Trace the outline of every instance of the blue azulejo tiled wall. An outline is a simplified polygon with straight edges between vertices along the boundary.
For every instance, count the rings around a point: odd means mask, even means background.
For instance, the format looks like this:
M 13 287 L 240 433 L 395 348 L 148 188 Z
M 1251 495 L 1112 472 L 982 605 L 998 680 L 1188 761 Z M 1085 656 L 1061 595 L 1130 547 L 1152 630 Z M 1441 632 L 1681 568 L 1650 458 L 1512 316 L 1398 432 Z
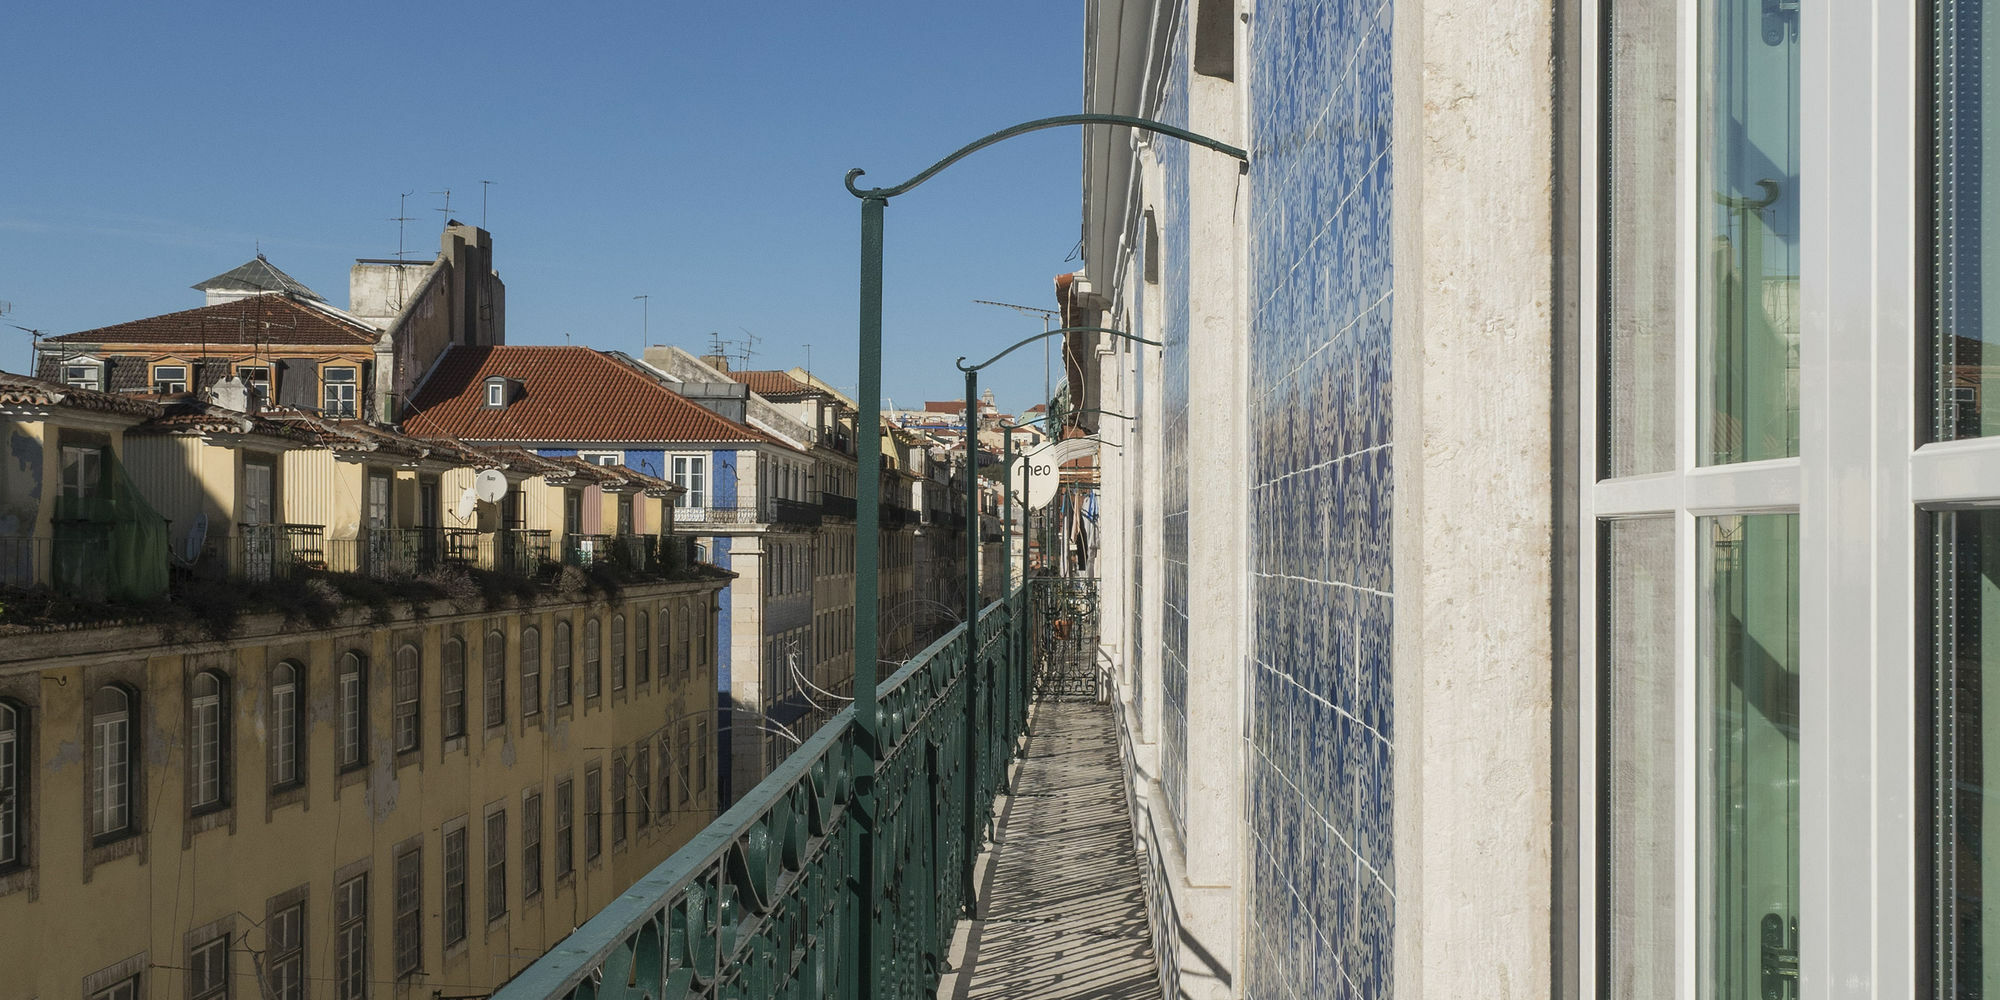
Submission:
M 1189 326 L 1189 193 L 1188 148 L 1184 142 L 1157 143 L 1164 181 L 1163 200 L 1157 211 L 1162 237 L 1163 336 L 1162 449 L 1162 536 L 1161 651 L 1162 723 L 1160 768 L 1167 807 L 1183 839 L 1186 834 L 1186 794 L 1188 654 L 1188 565 L 1190 514 L 1188 443 L 1190 393 L 1187 354 Z M 1185 127 L 1188 121 L 1187 33 L 1183 6 L 1183 21 L 1172 45 L 1159 120 Z
M 1250 819 L 1252 850 L 1246 992 L 1254 998 L 1392 996 L 1390 938 L 1395 912 L 1391 771 L 1390 638 L 1394 608 L 1390 567 L 1391 493 L 1390 240 L 1391 7 L 1382 0 L 1264 0 L 1257 5 L 1251 50 L 1251 484 L 1253 643 Z

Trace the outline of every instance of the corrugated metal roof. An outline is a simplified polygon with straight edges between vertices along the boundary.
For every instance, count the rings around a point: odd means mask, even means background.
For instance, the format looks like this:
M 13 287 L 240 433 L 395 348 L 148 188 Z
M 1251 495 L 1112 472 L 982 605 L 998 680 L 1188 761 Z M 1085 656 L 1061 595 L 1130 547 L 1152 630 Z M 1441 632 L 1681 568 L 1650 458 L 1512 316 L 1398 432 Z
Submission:
M 229 271 L 192 286 L 195 290 L 252 293 L 277 292 L 320 301 L 324 298 L 268 261 L 260 252 L 255 258 Z

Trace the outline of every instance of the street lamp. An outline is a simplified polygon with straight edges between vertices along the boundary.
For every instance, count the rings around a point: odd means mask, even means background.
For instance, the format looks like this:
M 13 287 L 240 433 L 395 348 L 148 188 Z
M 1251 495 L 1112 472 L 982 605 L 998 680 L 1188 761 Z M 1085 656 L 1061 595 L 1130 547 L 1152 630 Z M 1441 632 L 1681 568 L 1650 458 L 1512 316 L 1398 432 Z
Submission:
M 1037 119 L 994 132 L 965 145 L 908 180 L 893 186 L 861 189 L 854 182 L 866 172 L 855 167 L 844 177 L 847 190 L 861 201 L 861 264 L 859 281 L 858 410 L 877 426 L 860 435 L 857 459 L 862 473 L 857 488 L 856 606 L 873 609 L 879 600 L 881 397 L 884 214 L 889 199 L 908 192 L 971 153 L 1018 135 L 1064 126 L 1093 124 L 1123 126 L 1179 139 L 1232 156 L 1248 165 L 1247 151 L 1178 126 L 1132 116 L 1088 113 Z M 859 960 L 851 965 L 858 978 L 856 995 L 871 997 L 877 957 L 873 913 L 878 897 L 876 864 L 879 815 L 876 800 L 876 765 L 883 752 L 877 685 L 878 630 L 871 614 L 857 615 L 856 643 L 854 789 L 853 807 L 858 813 L 857 889 L 862 899 L 857 940 Z M 964 873 L 968 909 L 973 900 L 971 870 L 976 821 L 968 808 Z M 976 606 L 967 608 L 969 633 L 978 613 Z

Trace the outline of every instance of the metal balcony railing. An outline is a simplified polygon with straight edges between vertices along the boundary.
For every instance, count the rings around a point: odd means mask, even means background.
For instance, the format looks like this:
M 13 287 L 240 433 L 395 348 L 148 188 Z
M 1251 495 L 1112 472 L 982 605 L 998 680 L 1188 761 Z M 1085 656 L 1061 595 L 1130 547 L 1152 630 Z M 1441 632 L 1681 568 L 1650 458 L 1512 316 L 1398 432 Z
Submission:
M 300 524 L 238 524 L 236 533 L 229 541 L 229 566 L 232 573 L 247 581 L 260 582 L 289 578 L 305 568 L 324 568 L 327 557 L 323 526 Z
M 823 512 L 821 504 L 805 501 L 775 498 L 767 498 L 761 502 L 742 506 L 681 507 L 675 509 L 675 525 L 694 526 L 780 525 L 791 527 L 810 527 L 820 525 Z
M 535 578 L 553 558 L 551 551 L 551 532 L 546 529 L 506 528 L 491 533 L 449 528 L 444 537 L 444 559 L 446 563 L 524 578 Z
M 821 496 L 821 509 L 824 516 L 837 517 L 854 520 L 857 512 L 855 497 L 822 491 Z
M 822 510 L 819 504 L 803 501 L 779 498 L 766 500 L 768 511 L 767 521 L 771 523 L 804 526 L 818 526 L 821 522 Z
M 961 623 L 879 684 L 880 747 L 862 747 L 851 705 L 832 718 L 743 798 L 683 847 L 498 991 L 493 1000 L 599 1000 L 610 997 L 831 997 L 859 1000 L 864 981 L 871 997 L 930 997 L 968 896 L 972 858 L 981 845 L 965 831 L 982 829 L 1025 727 L 1030 681 L 1028 611 L 1036 581 L 981 610 L 975 650 Z M 871 759 L 875 772 L 865 821 L 856 797 L 856 767 Z M 861 953 L 862 927 L 868 927 L 871 951 Z
M 565 534 L 563 541 L 562 562 L 566 565 L 585 567 L 613 558 L 613 536 L 605 534 L 577 534 Z
M 93 600 L 105 600 L 112 588 L 112 525 L 104 522 L 58 520 L 53 523 L 51 536 L 0 536 L 0 585 L 29 589 L 46 587 L 61 593 Z

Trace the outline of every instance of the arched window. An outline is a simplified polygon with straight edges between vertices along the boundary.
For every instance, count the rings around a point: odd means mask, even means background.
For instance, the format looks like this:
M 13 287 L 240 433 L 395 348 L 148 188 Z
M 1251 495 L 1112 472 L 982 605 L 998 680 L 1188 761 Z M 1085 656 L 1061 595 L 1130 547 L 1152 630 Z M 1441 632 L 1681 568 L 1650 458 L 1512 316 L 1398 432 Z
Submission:
M 226 685 L 219 673 L 203 672 L 194 677 L 190 705 L 190 805 L 195 810 L 217 807 L 223 800 L 223 762 L 226 756 Z
M 678 664 L 684 674 L 691 670 L 694 660 L 694 635 L 690 619 L 689 602 L 684 600 L 679 605 L 677 616 L 677 631 L 683 641 Z
M 672 671 L 673 631 L 671 623 L 672 605 L 663 603 L 658 610 L 657 661 L 662 683 L 664 684 Z
M 465 650 L 463 641 L 456 637 L 448 637 L 441 646 L 442 739 L 451 739 L 465 736 L 467 722 Z
M 0 701 L 0 870 L 5 870 L 24 864 L 22 817 L 27 813 L 26 775 L 23 763 L 24 749 L 27 745 L 26 711 L 6 701 Z
M 366 678 L 366 661 L 360 654 L 351 651 L 343 655 L 338 678 L 338 695 L 340 710 L 339 761 L 342 771 L 364 764 L 367 733 Z
M 521 712 L 524 719 L 537 715 L 540 710 L 541 689 L 540 680 L 541 646 L 538 627 L 530 626 L 522 630 L 520 656 L 521 690 L 520 694 Z
M 483 661 L 483 679 L 484 721 L 487 728 L 503 726 L 505 722 L 505 638 L 502 632 L 496 629 L 487 633 L 482 647 Z
M 584 635 L 584 674 L 583 679 L 584 695 L 587 699 L 597 697 L 600 693 L 602 658 L 602 633 L 601 622 L 593 616 L 586 621 Z
M 624 614 L 615 614 L 611 620 L 611 685 L 614 690 L 624 690 L 627 679 L 627 643 L 626 620 Z
M 635 633 L 633 642 L 635 666 L 635 683 L 642 685 L 649 684 L 651 677 L 651 654 L 650 619 L 647 611 L 641 610 L 636 613 L 635 624 Z
M 710 662 L 710 640 L 709 636 L 711 615 L 711 605 L 705 600 L 701 600 L 695 607 L 695 625 L 696 667 L 707 667 Z
M 91 795 L 92 835 L 99 839 L 115 838 L 130 832 L 132 811 L 131 786 L 132 747 L 131 734 L 135 711 L 134 700 L 129 692 L 115 685 L 107 685 L 96 692 L 92 699 L 92 782 Z
M 420 719 L 420 652 L 414 644 L 404 644 L 395 654 L 392 725 L 396 750 L 398 753 L 419 749 L 421 736 Z
M 279 663 L 273 672 L 270 726 L 270 780 L 274 788 L 290 787 L 302 781 L 299 763 L 301 755 L 300 737 L 302 729 L 300 717 L 301 693 L 299 667 L 288 661 Z
M 553 675 L 551 681 L 551 701 L 557 708 L 571 704 L 572 688 L 573 629 L 569 621 L 559 621 L 554 628 Z

